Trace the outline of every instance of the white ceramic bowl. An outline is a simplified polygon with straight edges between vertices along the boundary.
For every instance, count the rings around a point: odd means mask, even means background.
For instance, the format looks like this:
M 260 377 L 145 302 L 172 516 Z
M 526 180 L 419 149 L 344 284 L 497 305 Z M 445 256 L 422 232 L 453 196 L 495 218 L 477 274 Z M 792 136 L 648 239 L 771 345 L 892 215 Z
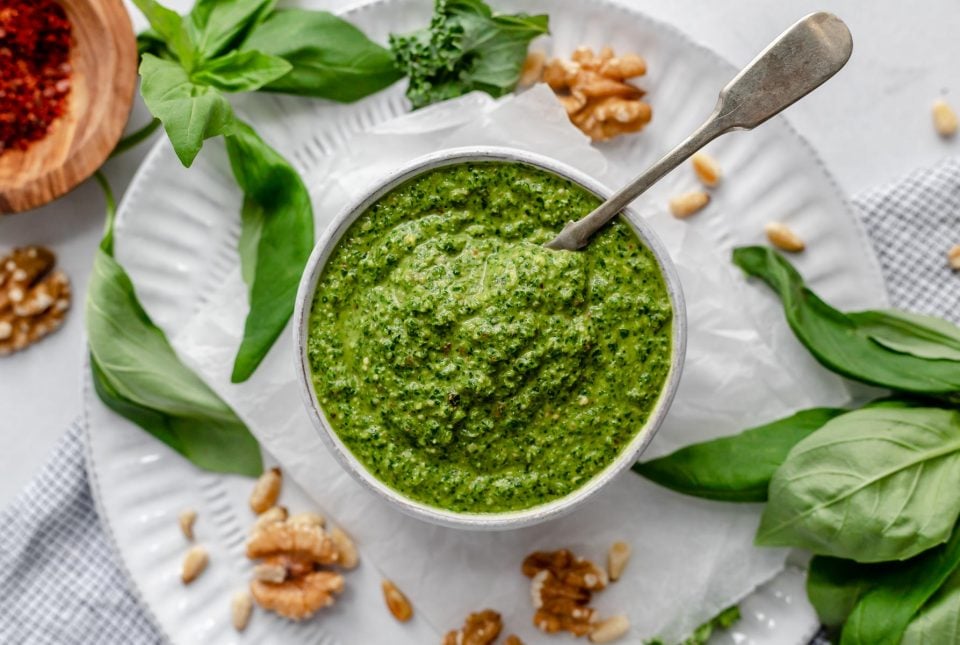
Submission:
M 661 395 L 647 422 L 613 462 L 578 489 L 561 498 L 527 509 L 497 513 L 467 513 L 451 511 L 428 505 L 410 498 L 383 483 L 353 455 L 333 429 L 320 406 L 312 384 L 307 348 L 309 314 L 317 283 L 328 259 L 342 236 L 360 215 L 390 191 L 416 176 L 436 168 L 468 162 L 489 161 L 521 163 L 545 170 L 576 183 L 604 200 L 612 191 L 573 168 L 543 156 L 524 151 L 497 147 L 473 147 L 449 150 L 419 158 L 394 172 L 375 188 L 340 212 L 319 240 L 308 261 L 299 286 L 294 317 L 294 327 L 298 381 L 310 417 L 325 443 L 341 464 L 354 478 L 405 513 L 436 524 L 467 529 L 512 529 L 539 523 L 572 510 L 598 491 L 619 473 L 633 464 L 646 447 L 661 424 L 674 397 L 683 367 L 686 345 L 686 309 L 676 269 L 658 237 L 637 213 L 628 208 L 625 212 L 625 220 L 653 253 L 663 274 L 673 311 L 671 364 Z

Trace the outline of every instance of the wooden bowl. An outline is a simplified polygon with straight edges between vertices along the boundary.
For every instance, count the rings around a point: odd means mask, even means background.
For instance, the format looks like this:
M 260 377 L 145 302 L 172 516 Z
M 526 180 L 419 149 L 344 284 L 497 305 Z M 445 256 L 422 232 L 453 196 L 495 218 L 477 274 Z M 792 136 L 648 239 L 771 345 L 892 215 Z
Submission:
M 73 42 L 70 55 L 72 68 L 70 93 L 65 114 L 53 123 L 46 137 L 32 143 L 26 151 L 8 150 L 0 154 L 0 213 L 14 213 L 40 206 L 66 193 L 95 172 L 107 158 L 121 136 L 130 112 L 137 78 L 137 45 L 129 16 L 121 0 L 59 0 L 71 21 Z

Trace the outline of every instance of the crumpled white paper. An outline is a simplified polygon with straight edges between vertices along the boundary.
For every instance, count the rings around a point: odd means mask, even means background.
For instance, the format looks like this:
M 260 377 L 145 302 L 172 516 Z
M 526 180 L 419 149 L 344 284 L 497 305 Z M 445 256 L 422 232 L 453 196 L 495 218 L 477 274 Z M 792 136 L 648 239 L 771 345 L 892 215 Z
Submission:
M 307 417 L 295 380 L 292 334 L 288 328 L 249 382 L 232 386 L 228 379 L 247 309 L 245 289 L 237 267 L 211 301 L 173 341 L 177 350 L 248 423 L 263 445 L 332 518 L 344 524 L 357 537 L 364 563 L 397 582 L 415 602 L 418 614 L 415 632 L 398 630 L 383 642 L 421 642 L 460 624 L 468 612 L 491 606 L 503 614 L 507 630 L 535 643 L 544 638 L 532 627 L 528 580 L 518 572 L 523 557 L 533 550 L 566 547 L 602 563 L 607 546 L 617 539 L 631 542 L 634 554 L 626 575 L 594 600 L 602 614 L 627 613 L 632 623 L 631 642 L 658 635 L 671 642 L 686 637 L 699 623 L 743 597 L 782 568 L 786 552 L 752 546 L 759 506 L 707 502 L 671 493 L 627 472 L 575 513 L 539 526 L 511 532 L 473 533 L 428 525 L 400 514 L 355 482 L 326 451 Z M 682 383 L 668 417 L 644 458 L 650 458 L 689 443 L 734 432 L 814 405 L 841 404 L 848 396 L 840 383 L 784 367 L 781 348 L 770 348 L 758 330 L 783 323 L 782 314 L 772 302 L 763 309 L 746 307 L 742 291 L 745 287 L 729 260 L 687 223 L 676 220 L 651 205 L 641 204 L 678 266 L 688 308 L 689 345 Z M 379 181 L 390 170 L 424 154 L 461 145 L 505 145 L 547 154 L 615 186 L 639 169 L 609 169 L 601 151 L 572 126 L 548 89 L 541 87 L 497 101 L 477 93 L 392 120 L 357 138 L 305 180 L 312 190 L 318 229 L 324 228 L 345 203 Z M 345 602 L 382 603 L 379 588 L 355 589 Z

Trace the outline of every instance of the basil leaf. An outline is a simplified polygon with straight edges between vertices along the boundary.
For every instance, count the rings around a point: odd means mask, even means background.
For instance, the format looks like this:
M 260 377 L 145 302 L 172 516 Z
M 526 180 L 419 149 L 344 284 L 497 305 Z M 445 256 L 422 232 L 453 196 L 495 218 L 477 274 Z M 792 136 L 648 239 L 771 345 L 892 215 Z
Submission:
M 848 314 L 862 332 L 881 345 L 894 351 L 923 358 L 960 361 L 960 328 L 946 321 L 933 317 L 895 310 L 867 311 Z
M 238 249 L 241 267 L 241 276 L 248 289 L 252 289 L 256 268 L 257 255 L 266 214 L 263 209 L 256 200 L 245 196 L 241 211 L 241 231 L 238 243 Z
M 401 78 L 401 73 L 395 68 L 390 52 L 370 40 L 358 29 L 349 23 L 327 12 L 291 9 L 275 11 L 253 30 L 242 46 L 242 50 L 255 50 L 280 57 L 292 64 L 293 68 L 288 74 L 267 84 L 265 90 L 323 98 L 344 102 L 352 102 L 385 88 Z
M 821 554 L 867 562 L 906 559 L 947 540 L 960 512 L 960 495 L 949 494 L 960 488 L 960 411 L 935 408 L 882 406 L 865 408 L 836 417 L 794 447 L 771 481 L 768 500 L 757 535 L 758 545 L 802 547 Z
M 141 93 L 150 112 L 161 121 L 178 157 L 183 165 L 189 167 L 202 147 L 204 140 L 230 131 L 234 120 L 231 106 L 218 90 L 191 81 L 186 71 L 176 62 L 163 60 L 150 54 L 145 54 L 140 65 L 141 83 Z
M 866 565 L 843 559 L 824 556 L 814 556 L 808 566 L 806 589 L 809 600 L 814 607 L 821 622 L 828 627 L 837 627 L 843 624 L 865 593 L 874 587 L 877 574 L 885 564 Z
M 274 8 L 277 0 L 197 0 L 187 19 L 187 27 L 197 48 L 205 58 L 209 59 L 220 55 L 236 47 L 256 24 L 263 20 Z
M 281 58 L 255 51 L 235 52 L 204 62 L 190 75 L 192 82 L 208 85 L 226 92 L 244 92 L 257 90 L 268 83 L 287 74 L 292 66 Z
M 496 14 L 481 0 L 437 0 L 433 17 L 429 27 L 407 35 L 390 35 L 390 44 L 396 65 L 409 77 L 407 96 L 415 108 L 456 97 L 474 90 L 481 90 L 497 97 L 512 91 L 517 84 L 530 41 L 537 36 L 548 33 L 548 16 L 523 14 L 507 15 Z
M 88 289 L 86 305 L 86 323 L 94 388 L 107 406 L 135 423 L 200 467 L 211 471 L 256 476 L 262 471 L 262 459 L 257 442 L 234 412 L 193 372 L 181 363 L 163 332 L 153 323 L 138 301 L 132 282 L 121 266 L 113 257 L 113 199 L 105 180 L 97 176 L 107 194 L 108 214 L 106 230 L 96 255 Z
M 473 53 L 476 57 L 472 66 L 461 75 L 461 80 L 496 97 L 511 92 L 519 79 L 530 41 L 537 36 L 548 33 L 548 15 L 493 15 L 489 7 L 480 0 L 453 0 L 447 4 L 451 11 L 459 15 L 460 23 L 464 30 L 464 37 L 461 44 L 465 51 Z
M 960 570 L 955 570 L 952 575 L 912 620 L 903 634 L 901 645 L 941 645 L 947 643 L 960 643 Z
M 842 632 L 840 645 L 897 645 L 914 617 L 960 565 L 960 531 L 955 531 L 948 542 L 904 563 L 893 563 L 873 569 L 874 586 L 864 594 L 848 618 Z M 955 642 L 947 640 L 939 643 Z
M 136 39 L 138 52 L 138 58 L 142 57 L 144 54 L 149 53 L 157 57 L 169 60 L 175 58 L 169 49 L 165 40 L 154 30 L 149 28 L 138 34 Z
M 186 27 L 183 18 L 176 12 L 161 5 L 154 0 L 133 0 L 134 4 L 138 7 L 147 19 L 155 33 L 168 49 L 173 52 L 185 67 L 189 69 L 196 60 L 197 53 Z
M 828 421 L 846 412 L 842 409 L 816 408 L 798 412 L 794 415 L 729 436 L 685 447 L 669 455 L 632 466 L 635 472 L 663 486 L 684 494 L 720 501 L 745 502 L 766 502 L 768 488 L 771 478 L 795 444 L 823 426 Z
M 853 318 L 831 307 L 805 286 L 801 277 L 785 258 L 771 249 L 763 247 L 745 247 L 734 250 L 733 261 L 749 275 L 760 278 L 776 291 L 783 303 L 788 323 L 797 337 L 819 362 L 832 371 L 855 380 L 895 390 L 931 396 L 937 395 L 954 401 L 960 392 L 960 362 L 949 360 L 934 360 L 893 351 L 874 341 L 866 331 L 861 329 Z
M 241 234 L 243 273 L 250 287 L 250 308 L 246 319 L 243 339 L 234 364 L 232 382 L 245 381 L 257 367 L 283 329 L 292 314 L 300 277 L 313 246 L 313 217 L 310 197 L 298 173 L 248 126 L 238 122 L 230 135 L 226 137 L 227 151 L 235 179 L 245 193 L 242 221 L 245 232 Z M 254 240 L 257 246 L 255 256 L 252 251 Z

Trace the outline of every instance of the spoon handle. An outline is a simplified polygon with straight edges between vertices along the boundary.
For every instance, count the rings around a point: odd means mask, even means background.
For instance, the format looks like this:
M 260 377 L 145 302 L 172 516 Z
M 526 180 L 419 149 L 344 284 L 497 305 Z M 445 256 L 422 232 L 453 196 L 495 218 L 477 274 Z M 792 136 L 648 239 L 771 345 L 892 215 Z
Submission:
M 567 224 L 558 236 L 547 244 L 548 249 L 577 250 L 586 246 L 591 236 L 646 190 L 712 140 L 732 130 L 749 130 L 764 122 L 818 87 L 843 67 L 852 53 L 852 38 L 845 24 L 832 13 L 820 12 L 808 15 L 786 30 L 730 81 L 721 91 L 714 111 L 695 132 L 592 212 L 578 221 Z

